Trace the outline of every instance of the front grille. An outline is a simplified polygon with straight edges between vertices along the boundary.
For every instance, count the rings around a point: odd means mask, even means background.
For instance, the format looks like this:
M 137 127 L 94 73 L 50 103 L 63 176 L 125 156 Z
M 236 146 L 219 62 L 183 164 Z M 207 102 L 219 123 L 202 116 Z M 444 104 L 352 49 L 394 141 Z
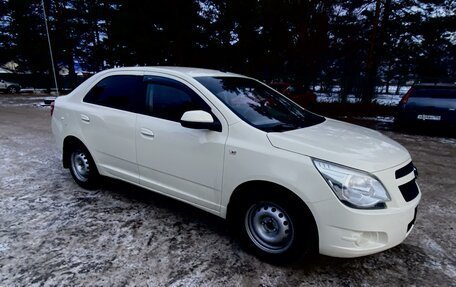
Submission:
M 417 170 L 416 169 L 413 164 L 413 162 L 410 162 L 410 163 L 403 167 L 397 170 L 396 169 L 395 175 L 397 180 L 398 179 L 407 175 L 412 172 Z M 415 176 L 416 174 L 416 172 L 415 172 Z
M 406 202 L 408 202 L 412 200 L 418 196 L 419 192 L 418 187 L 414 179 L 413 180 L 409 182 L 399 186 L 399 190 L 400 190 Z

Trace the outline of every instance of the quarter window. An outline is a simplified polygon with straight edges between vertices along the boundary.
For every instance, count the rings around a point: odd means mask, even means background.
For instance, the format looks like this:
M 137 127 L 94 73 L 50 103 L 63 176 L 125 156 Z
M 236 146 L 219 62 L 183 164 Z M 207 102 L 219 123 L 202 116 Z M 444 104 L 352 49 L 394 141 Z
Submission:
M 89 103 L 95 104 L 112 108 L 134 112 L 140 112 L 142 107 L 144 106 L 144 85 L 142 76 L 128 75 L 118 75 L 105 78 L 98 83 L 88 92 L 83 101 Z
M 198 95 L 185 85 L 173 80 L 167 79 L 160 80 L 161 77 L 154 77 L 154 79 L 148 83 L 147 88 L 146 97 L 148 113 L 155 117 L 175 121 L 179 121 L 184 113 L 191 110 L 204 110 L 210 112 L 210 108 Z

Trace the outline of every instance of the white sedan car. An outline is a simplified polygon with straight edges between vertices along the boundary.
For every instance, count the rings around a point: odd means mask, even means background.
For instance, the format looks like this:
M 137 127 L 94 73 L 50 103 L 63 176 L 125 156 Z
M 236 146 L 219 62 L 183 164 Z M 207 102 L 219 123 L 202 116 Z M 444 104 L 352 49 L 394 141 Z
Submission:
M 134 67 L 107 70 L 92 76 L 68 95 L 56 99 L 52 119 L 52 130 L 63 157 L 63 166 L 69 169 L 76 183 L 85 188 L 95 188 L 100 175 L 122 180 L 185 202 L 229 220 L 244 245 L 261 257 L 274 260 L 287 260 L 317 252 L 334 257 L 355 257 L 375 253 L 400 244 L 407 236 L 413 227 L 421 194 L 416 181 L 416 170 L 406 149 L 396 142 L 376 131 L 323 117 L 309 112 L 259 81 L 241 75 L 212 70 L 174 67 Z

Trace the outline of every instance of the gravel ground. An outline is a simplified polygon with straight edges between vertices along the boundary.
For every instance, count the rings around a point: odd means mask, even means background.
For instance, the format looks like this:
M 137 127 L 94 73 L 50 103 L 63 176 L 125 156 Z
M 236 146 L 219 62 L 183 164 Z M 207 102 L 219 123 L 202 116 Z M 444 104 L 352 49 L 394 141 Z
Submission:
M 410 235 L 401 245 L 382 253 L 355 259 L 339 259 L 321 256 L 309 262 L 284 266 L 276 266 L 263 262 L 242 250 L 229 233 L 223 220 L 184 204 L 136 187 L 115 181 L 106 181 L 99 190 L 89 191 L 79 188 L 72 180 L 68 170 L 63 169 L 51 134 L 49 109 L 30 104 L 26 96 L 0 96 L 0 286 L 102 285 L 107 286 L 127 285 L 134 286 L 304 286 L 308 285 L 327 286 L 339 285 L 374 286 L 381 285 L 456 286 L 456 139 L 400 134 L 386 131 L 385 133 L 409 149 L 420 172 L 419 183 L 424 194 L 418 212 L 416 226 Z

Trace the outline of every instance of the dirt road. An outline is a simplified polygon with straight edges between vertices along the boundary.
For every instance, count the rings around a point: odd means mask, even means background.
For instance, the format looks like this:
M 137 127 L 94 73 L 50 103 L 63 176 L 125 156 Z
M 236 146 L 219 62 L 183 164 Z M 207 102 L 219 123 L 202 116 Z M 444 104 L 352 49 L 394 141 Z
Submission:
M 355 259 L 337 259 L 321 256 L 309 263 L 284 266 L 276 266 L 263 262 L 242 250 L 229 233 L 223 220 L 181 203 L 127 184 L 108 181 L 99 190 L 89 191 L 79 188 L 72 180 L 68 171 L 63 169 L 51 134 L 49 109 L 32 107 L 25 96 L 0 101 L 0 286 L 104 285 L 173 286 L 290 286 L 311 285 L 324 286 L 339 285 L 386 286 L 411 285 L 456 286 L 456 139 L 408 135 L 386 132 L 391 137 L 403 144 L 411 153 L 420 172 L 419 183 L 423 193 L 415 228 L 403 244 L 382 253 Z

